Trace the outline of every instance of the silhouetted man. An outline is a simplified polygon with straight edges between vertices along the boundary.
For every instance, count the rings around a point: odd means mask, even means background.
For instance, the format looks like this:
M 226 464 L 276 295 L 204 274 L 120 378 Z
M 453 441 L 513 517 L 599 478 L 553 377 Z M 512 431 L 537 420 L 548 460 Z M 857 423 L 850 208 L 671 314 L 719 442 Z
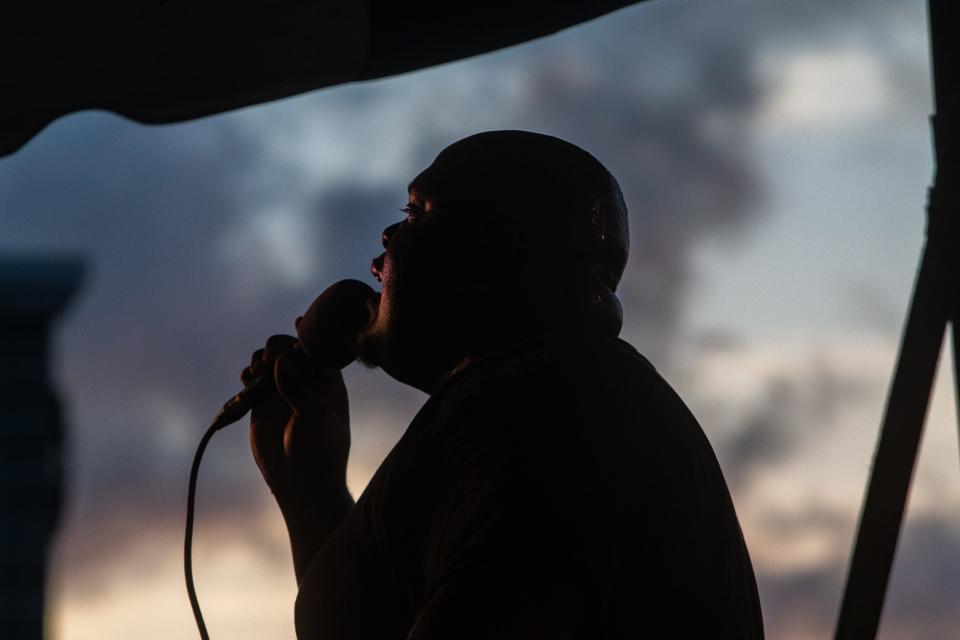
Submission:
M 278 394 L 252 413 L 251 438 L 254 455 L 279 504 L 289 530 L 297 579 L 296 627 L 299 637 L 332 640 L 407 638 L 415 640 L 653 638 L 761 638 L 763 632 L 754 575 L 728 490 L 706 436 L 680 399 L 642 356 L 618 337 L 623 317 L 615 292 L 628 255 L 627 213 L 617 181 L 593 156 L 566 142 L 539 134 L 507 131 L 477 134 L 449 146 L 410 184 L 406 218 L 383 231 L 384 253 L 370 267 L 382 286 L 371 321 L 358 338 L 362 359 L 431 395 L 355 504 L 345 482 L 350 435 L 346 390 L 339 372 L 307 372 L 290 336 L 274 336 L 253 357 L 243 382 L 274 370 Z

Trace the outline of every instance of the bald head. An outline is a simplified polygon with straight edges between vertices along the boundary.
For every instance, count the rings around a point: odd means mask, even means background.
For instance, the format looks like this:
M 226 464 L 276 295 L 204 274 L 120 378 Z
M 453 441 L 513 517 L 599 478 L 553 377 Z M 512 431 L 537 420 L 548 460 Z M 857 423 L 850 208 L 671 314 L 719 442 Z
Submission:
M 499 223 L 513 228 L 520 235 L 522 251 L 535 255 L 548 254 L 572 269 L 583 269 L 596 274 L 611 291 L 615 291 L 625 266 L 629 248 L 627 212 L 619 185 L 613 175 L 593 156 L 579 147 L 555 137 L 531 132 L 506 130 L 479 133 L 456 142 L 442 151 L 431 165 L 414 180 L 410 187 L 432 194 L 447 205 L 502 218 Z

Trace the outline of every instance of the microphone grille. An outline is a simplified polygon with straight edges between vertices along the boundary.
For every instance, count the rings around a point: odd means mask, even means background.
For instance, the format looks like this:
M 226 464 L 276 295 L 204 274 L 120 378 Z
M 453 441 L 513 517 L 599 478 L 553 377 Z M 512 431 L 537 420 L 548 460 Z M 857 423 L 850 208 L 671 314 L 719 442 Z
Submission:
M 334 283 L 322 292 L 306 311 L 297 326 L 298 340 L 303 350 L 318 367 L 342 369 L 357 357 L 357 335 L 370 321 L 368 302 L 377 294 L 370 286 L 358 280 L 348 279 Z

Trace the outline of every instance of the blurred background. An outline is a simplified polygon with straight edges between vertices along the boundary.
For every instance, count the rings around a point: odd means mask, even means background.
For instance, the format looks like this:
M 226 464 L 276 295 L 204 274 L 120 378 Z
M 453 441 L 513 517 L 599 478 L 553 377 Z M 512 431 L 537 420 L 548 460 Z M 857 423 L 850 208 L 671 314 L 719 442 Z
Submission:
M 65 406 L 68 466 L 65 511 L 55 542 L 47 611 L 49 636 L 58 640 L 191 637 L 196 634 L 183 583 L 181 560 L 186 481 L 195 445 L 220 403 L 236 391 L 249 354 L 273 333 L 292 332 L 292 322 L 327 284 L 344 276 L 365 279 L 383 227 L 402 217 L 406 183 L 448 143 L 477 131 L 513 127 L 557 135 L 590 150 L 620 179 L 631 213 L 632 257 L 620 289 L 626 316 L 623 336 L 654 362 L 699 417 L 728 479 L 757 572 L 768 638 L 824 638 L 832 631 L 888 383 L 923 237 L 925 190 L 931 178 L 926 14 L 923 0 L 727 0 L 671 0 L 638 5 L 531 44 L 391 79 L 336 88 L 180 125 L 145 127 L 107 113 L 87 112 L 61 119 L 0 165 L 0 253 L 13 254 L 79 253 L 87 262 L 86 282 L 54 333 L 53 372 Z M 245 426 L 218 433 L 201 468 L 194 556 L 198 591 L 212 638 L 293 638 L 292 610 L 296 588 L 283 525 L 250 457 Z M 880 635 L 886 638 L 960 638 L 960 470 L 950 365 L 941 366 Z M 354 364 L 347 371 L 355 439 L 348 479 L 356 496 L 426 397 Z

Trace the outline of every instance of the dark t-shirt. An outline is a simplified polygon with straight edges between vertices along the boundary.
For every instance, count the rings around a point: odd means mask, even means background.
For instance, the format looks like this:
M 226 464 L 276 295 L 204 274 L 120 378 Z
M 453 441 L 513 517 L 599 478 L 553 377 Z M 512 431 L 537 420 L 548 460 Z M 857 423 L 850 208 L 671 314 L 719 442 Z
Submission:
M 573 619 L 582 638 L 762 638 L 763 632 L 754 574 L 733 506 L 713 450 L 694 417 L 652 366 L 628 344 L 616 338 L 572 338 L 556 336 L 530 341 L 473 364 L 450 379 L 426 403 L 376 473 L 351 512 L 319 551 L 301 584 L 296 614 L 298 637 L 344 640 L 406 638 L 420 615 L 450 584 L 485 585 L 476 601 L 476 623 L 504 616 L 483 615 L 504 606 L 524 608 L 524 584 L 544 593 L 559 584 L 578 612 L 556 611 L 558 618 Z

